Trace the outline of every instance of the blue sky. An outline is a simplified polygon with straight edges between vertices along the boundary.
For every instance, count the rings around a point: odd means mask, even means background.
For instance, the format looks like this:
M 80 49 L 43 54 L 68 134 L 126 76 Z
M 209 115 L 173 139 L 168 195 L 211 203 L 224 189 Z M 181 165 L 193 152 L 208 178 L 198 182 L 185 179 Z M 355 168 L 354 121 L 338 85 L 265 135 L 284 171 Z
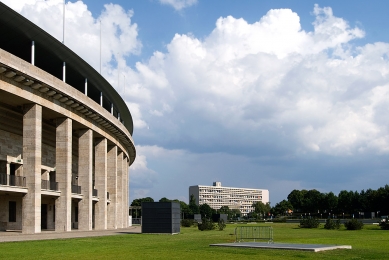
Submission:
M 225 186 L 269 189 L 271 205 L 281 201 L 294 189 L 317 189 L 322 192 L 349 190 L 376 189 L 389 183 L 389 125 L 386 116 L 389 111 L 389 34 L 385 31 L 389 26 L 389 1 L 257 1 L 147 0 L 127 1 L 85 0 L 81 1 L 66 1 L 66 28 L 65 44 L 98 69 L 100 21 L 102 30 L 102 73 L 125 99 L 134 118 L 134 138 L 137 148 L 137 158 L 130 170 L 130 201 L 136 198 L 149 196 L 157 200 L 163 197 L 188 201 L 188 187 L 192 185 L 210 185 L 217 180 Z M 4 2 L 46 30 L 55 37 L 62 41 L 62 0 L 23 0 L 19 1 L 5 0 Z

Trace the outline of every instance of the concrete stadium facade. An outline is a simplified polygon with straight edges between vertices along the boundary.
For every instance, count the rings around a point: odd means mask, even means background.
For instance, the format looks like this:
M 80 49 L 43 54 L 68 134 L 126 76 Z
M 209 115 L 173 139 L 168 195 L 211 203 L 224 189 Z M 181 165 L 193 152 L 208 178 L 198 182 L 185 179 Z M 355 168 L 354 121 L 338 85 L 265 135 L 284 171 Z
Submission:
M 197 205 L 208 204 L 212 208 L 216 210 L 220 209 L 223 206 L 227 206 L 231 209 L 238 209 L 242 215 L 246 215 L 254 210 L 253 206 L 252 208 L 253 203 L 258 202 L 269 203 L 269 191 L 264 189 L 239 188 L 233 187 L 222 187 L 221 182 L 214 182 L 212 186 L 198 185 L 189 187 L 189 197 L 193 195 Z
M 0 2 L 0 84 L 0 230 L 19 230 L 27 234 L 39 233 L 43 230 L 69 231 L 73 229 L 86 230 L 100 230 L 128 227 L 128 195 L 129 167 L 135 161 L 136 153 L 133 137 L 133 119 L 124 101 L 112 86 L 86 62 L 64 45 L 31 22 Z

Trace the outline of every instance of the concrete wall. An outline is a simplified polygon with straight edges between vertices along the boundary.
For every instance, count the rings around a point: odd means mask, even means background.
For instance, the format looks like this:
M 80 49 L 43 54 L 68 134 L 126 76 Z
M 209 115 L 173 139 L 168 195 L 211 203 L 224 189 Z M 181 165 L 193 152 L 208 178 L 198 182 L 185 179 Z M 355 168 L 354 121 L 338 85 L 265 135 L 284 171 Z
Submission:
M 21 159 L 22 153 L 22 136 L 18 135 L 2 130 L 0 130 L 0 159 L 3 160 L 8 160 L 6 159 L 10 157 L 13 159 Z
M 0 196 L 0 231 L 3 230 L 22 230 L 22 198 L 20 195 L 4 194 Z M 9 222 L 9 201 L 15 201 L 16 203 L 16 222 Z

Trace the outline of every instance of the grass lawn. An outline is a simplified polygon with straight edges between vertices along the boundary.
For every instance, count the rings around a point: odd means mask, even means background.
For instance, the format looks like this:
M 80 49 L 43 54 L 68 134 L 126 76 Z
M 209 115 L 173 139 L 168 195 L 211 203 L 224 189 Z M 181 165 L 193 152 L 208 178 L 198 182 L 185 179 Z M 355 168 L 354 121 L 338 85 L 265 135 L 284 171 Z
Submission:
M 228 225 L 224 231 L 200 231 L 196 228 L 181 228 L 181 233 L 177 235 L 130 234 L 93 238 L 80 238 L 74 239 L 0 243 L 0 259 L 121 259 L 234 259 L 356 259 L 386 259 L 389 255 L 389 231 L 380 230 L 377 225 L 365 225 L 363 230 L 355 231 L 346 231 L 343 226 L 340 230 L 326 230 L 322 228 L 314 229 L 300 229 L 297 224 L 276 223 L 268 225 L 273 226 L 275 242 L 321 244 L 331 244 L 352 245 L 352 250 L 341 249 L 314 253 L 310 252 L 283 250 L 213 247 L 208 244 L 233 242 L 235 238 L 233 234 L 236 225 Z

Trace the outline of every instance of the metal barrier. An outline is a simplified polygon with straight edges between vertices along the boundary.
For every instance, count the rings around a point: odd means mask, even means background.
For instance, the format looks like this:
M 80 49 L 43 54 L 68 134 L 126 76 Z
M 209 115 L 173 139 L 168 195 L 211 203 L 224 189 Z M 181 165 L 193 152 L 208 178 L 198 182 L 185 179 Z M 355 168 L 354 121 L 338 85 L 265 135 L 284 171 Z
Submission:
M 41 180 L 41 189 L 44 190 L 49 190 L 58 191 L 58 182 L 54 182 L 47 180 Z
M 81 194 L 81 186 L 76 185 L 72 185 L 71 190 L 72 188 L 72 193 L 77 194 Z
M 0 185 L 7 185 L 7 174 L 5 173 L 0 173 Z
M 9 185 L 11 186 L 15 186 L 26 187 L 26 177 L 20 176 L 9 175 Z
M 256 243 L 256 240 L 267 240 L 267 243 L 273 243 L 273 228 L 270 226 L 241 226 L 235 228 L 235 232 L 236 240 L 235 242 L 243 242 L 248 240 L 252 240 Z

